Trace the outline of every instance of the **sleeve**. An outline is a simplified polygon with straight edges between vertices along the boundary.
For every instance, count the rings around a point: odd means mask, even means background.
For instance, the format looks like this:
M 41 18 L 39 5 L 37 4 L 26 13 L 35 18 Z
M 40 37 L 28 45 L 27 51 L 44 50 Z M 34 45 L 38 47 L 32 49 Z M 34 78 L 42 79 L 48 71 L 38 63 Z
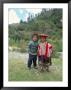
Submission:
M 48 42 L 49 49 L 52 49 L 52 45 L 49 43 Z
M 30 51 L 31 47 L 31 40 L 28 44 L 28 53 Z
M 38 43 L 38 56 L 40 56 L 40 51 L 39 53 L 40 49 L 40 45 Z
M 48 44 L 48 48 L 49 46 L 50 53 L 53 53 L 53 47 L 49 42 Z

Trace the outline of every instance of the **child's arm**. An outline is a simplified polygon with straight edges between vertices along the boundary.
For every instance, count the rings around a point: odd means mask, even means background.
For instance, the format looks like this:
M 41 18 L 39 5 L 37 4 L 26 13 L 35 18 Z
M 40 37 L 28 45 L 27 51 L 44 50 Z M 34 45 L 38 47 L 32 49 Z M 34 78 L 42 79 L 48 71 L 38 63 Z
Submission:
M 52 45 L 48 43 L 48 44 L 51 54 L 53 53 L 53 46 Z
M 37 55 L 40 56 L 40 46 L 38 44 L 38 48 Z

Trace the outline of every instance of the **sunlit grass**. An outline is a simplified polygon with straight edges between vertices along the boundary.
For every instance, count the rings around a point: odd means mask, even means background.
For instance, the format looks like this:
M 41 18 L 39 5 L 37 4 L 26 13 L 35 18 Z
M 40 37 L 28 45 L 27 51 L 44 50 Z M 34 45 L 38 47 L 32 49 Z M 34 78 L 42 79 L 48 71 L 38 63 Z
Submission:
M 33 67 L 31 70 L 28 69 L 26 63 L 25 65 L 24 60 L 18 60 L 10 59 L 9 62 L 9 80 L 12 81 L 61 81 L 62 79 L 62 60 L 58 59 L 52 59 L 53 64 L 54 65 L 50 66 L 50 72 L 44 71 L 46 72 L 40 73 L 37 69 L 36 71 Z

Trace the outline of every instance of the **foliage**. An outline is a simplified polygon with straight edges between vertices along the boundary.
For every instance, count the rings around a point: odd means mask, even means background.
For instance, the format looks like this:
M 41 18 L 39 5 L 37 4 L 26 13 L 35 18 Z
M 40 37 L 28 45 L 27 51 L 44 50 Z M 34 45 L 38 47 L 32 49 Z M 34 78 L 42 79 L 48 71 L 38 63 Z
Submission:
M 44 33 L 49 35 L 49 38 L 46 40 L 49 42 L 54 46 L 54 52 L 61 52 L 62 50 L 62 21 L 61 23 L 62 15 L 62 9 L 52 9 L 46 10 L 48 9 L 42 9 L 42 12 L 36 15 L 35 16 L 34 18 L 31 14 L 29 17 L 28 22 L 23 22 L 21 19 L 20 23 L 16 24 L 10 24 L 9 27 L 9 45 L 12 46 L 14 45 L 19 47 L 21 48 L 28 45 L 28 43 L 31 38 L 31 36 L 33 32 Z M 22 46 L 20 45 L 22 40 L 23 42 L 24 40 L 24 44 L 22 41 Z M 24 51 L 25 51 L 25 48 L 21 49 Z

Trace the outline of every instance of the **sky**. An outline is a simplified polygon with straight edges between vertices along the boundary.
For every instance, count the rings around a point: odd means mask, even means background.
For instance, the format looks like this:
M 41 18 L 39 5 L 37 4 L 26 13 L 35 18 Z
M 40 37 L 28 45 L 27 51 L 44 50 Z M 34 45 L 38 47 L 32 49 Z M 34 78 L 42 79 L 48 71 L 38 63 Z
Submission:
M 30 13 L 31 14 L 32 14 L 34 17 L 36 13 L 37 14 L 41 12 L 43 10 L 41 9 L 32 9 L 28 8 L 30 9 L 17 8 L 9 8 L 8 14 L 9 16 L 8 15 L 9 19 L 8 17 L 9 21 L 8 19 L 9 23 L 10 24 L 15 23 L 19 23 L 21 21 L 19 20 L 26 21 L 27 23 L 27 19 Z

